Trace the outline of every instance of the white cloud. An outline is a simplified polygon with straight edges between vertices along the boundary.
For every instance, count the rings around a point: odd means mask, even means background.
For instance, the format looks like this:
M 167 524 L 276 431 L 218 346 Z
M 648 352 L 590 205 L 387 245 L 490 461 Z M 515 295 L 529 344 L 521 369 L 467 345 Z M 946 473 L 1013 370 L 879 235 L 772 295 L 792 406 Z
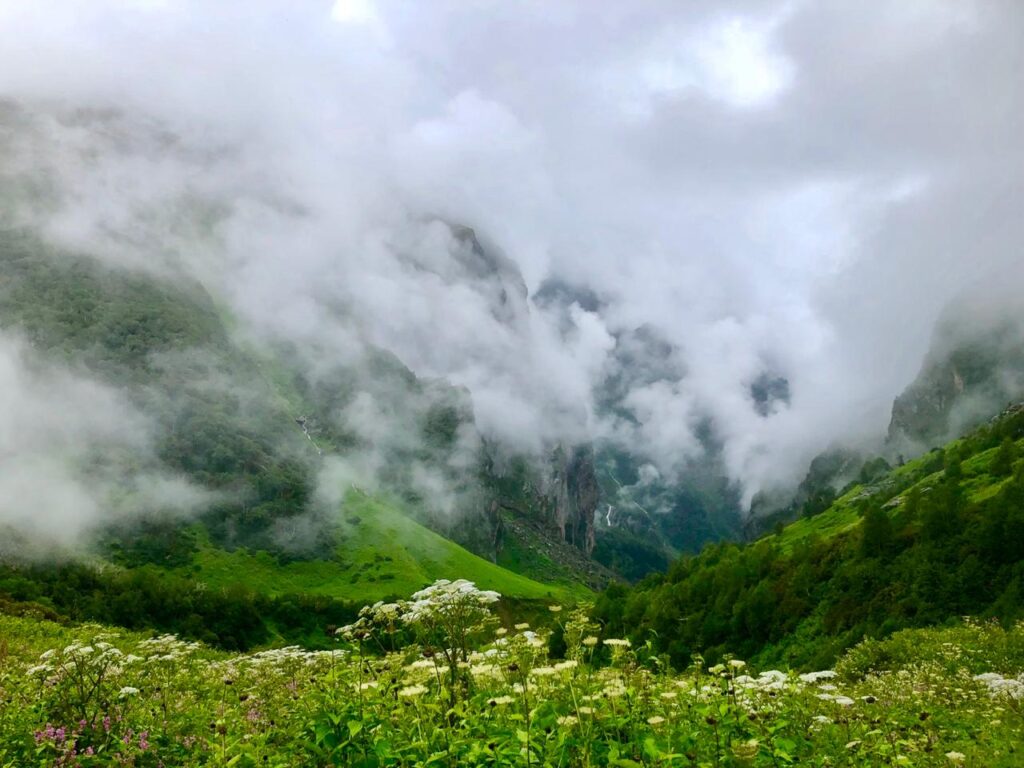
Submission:
M 34 542 L 74 550 L 86 548 L 92 535 L 104 526 L 143 514 L 158 515 L 187 515 L 210 503 L 213 495 L 192 485 L 184 478 L 161 468 L 154 451 L 155 426 L 116 390 L 79 372 L 46 363 L 21 340 L 0 334 L 0 532 L 0 542 L 8 539 L 12 529 Z
M 772 32 L 779 23 L 777 19 L 758 24 L 742 17 L 734 17 L 721 22 L 695 41 L 697 59 L 702 66 L 706 89 L 710 94 L 738 107 L 764 106 L 778 96 L 789 84 L 794 75 L 794 66 L 789 60 L 771 47 Z
M 331 18 L 340 23 L 347 23 L 364 24 L 380 20 L 372 0 L 336 0 L 331 10 Z
M 1022 95 L 1015 65 L 1022 6 L 1015 2 L 831 4 L 742 1 L 709 4 L 361 2 L 311 4 L 171 2 L 158 14 L 111 1 L 39 3 L 0 3 L 0 93 L 47 115 L 75 106 L 117 107 L 128 116 L 76 126 L 54 118 L 28 157 L 65 195 L 65 208 L 45 216 L 52 234 L 138 265 L 172 260 L 199 276 L 256 327 L 353 360 L 367 342 L 387 347 L 423 376 L 444 376 L 468 389 L 487 433 L 533 448 L 552 436 L 600 431 L 589 388 L 609 368 L 614 337 L 644 325 L 673 346 L 685 376 L 640 385 L 630 400 L 645 417 L 633 436 L 670 464 L 694 450 L 699 417 L 714 419 L 732 475 L 749 491 L 793 480 L 816 452 L 839 436 L 881 435 L 892 398 L 916 372 L 937 314 L 965 283 L 1021 280 Z M 549 274 L 596 292 L 604 301 L 599 313 L 572 310 L 568 332 L 561 312 L 542 312 L 521 298 L 508 271 L 482 279 L 431 217 L 472 225 L 516 262 L 533 293 Z M 763 418 L 750 404 L 749 381 L 765 368 L 789 378 L 792 403 Z M 214 206 L 212 221 L 196 212 Z

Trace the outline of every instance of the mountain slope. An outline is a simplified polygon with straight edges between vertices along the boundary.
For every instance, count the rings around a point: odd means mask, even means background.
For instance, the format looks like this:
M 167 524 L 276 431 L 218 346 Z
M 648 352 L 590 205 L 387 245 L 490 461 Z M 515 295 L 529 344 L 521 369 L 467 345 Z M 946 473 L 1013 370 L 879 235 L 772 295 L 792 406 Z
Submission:
M 191 573 L 218 586 L 262 582 L 268 594 L 296 591 L 358 600 L 410 592 L 439 577 L 474 577 L 490 588 L 518 597 L 541 598 L 567 594 L 566 584 L 603 583 L 614 576 L 586 558 L 586 542 L 572 543 L 573 537 L 592 535 L 582 504 L 579 463 L 571 454 L 552 464 L 553 484 L 524 462 L 500 470 L 487 456 L 487 445 L 469 443 L 477 453 L 468 463 L 464 435 L 475 435 L 468 396 L 442 382 L 421 382 L 392 355 L 375 351 L 360 360 L 325 364 L 314 377 L 301 356 L 312 352 L 280 345 L 240 342 L 230 328 L 231 320 L 199 283 L 107 267 L 85 255 L 56 251 L 25 230 L 0 230 L 0 332 L 23 339 L 32 354 L 84 381 L 102 383 L 124 398 L 119 407 L 133 414 L 123 431 L 143 429 L 153 455 L 145 459 L 209 496 L 193 523 L 151 505 L 129 516 L 101 518 L 88 533 L 99 537 L 101 555 L 126 568 L 157 565 Z M 349 426 L 348 413 L 371 391 L 376 402 L 404 415 L 402 439 L 373 444 Z M 106 464 L 115 479 L 114 495 L 131 486 L 141 458 L 97 447 L 97 456 L 78 459 L 74 471 L 87 476 L 90 462 Z M 477 557 L 434 531 L 445 534 L 506 565 L 556 583 L 551 589 Z M 522 525 L 503 525 L 494 509 L 500 503 L 531 522 L 530 542 L 513 540 Z M 23 552 L 27 539 L 17 530 L 7 530 L 0 557 Z M 376 499 L 347 491 L 361 473 L 379 488 Z M 507 556 L 527 548 L 546 551 L 543 559 Z M 424 494 L 422 476 L 438 488 L 439 500 Z M 122 415 L 116 410 L 105 417 L 116 422 Z M 370 458 L 376 466 L 358 469 Z
M 943 443 L 976 426 L 1010 402 L 1024 396 L 1024 341 L 1018 320 L 1019 310 L 1006 309 L 998 300 L 984 297 L 979 307 L 961 302 L 950 306 L 938 323 L 927 356 L 917 377 L 894 401 L 888 435 L 893 451 L 910 451 Z
M 649 641 L 681 663 L 694 651 L 716 656 L 730 652 L 770 662 L 828 665 L 838 653 L 866 636 L 881 637 L 902 628 L 933 625 L 968 615 L 995 617 L 1006 623 L 1024 615 L 1024 460 L 1024 407 L 1016 406 L 969 435 L 891 471 L 870 485 L 855 485 L 822 513 L 793 523 L 748 545 L 712 545 L 697 556 L 678 560 L 665 576 L 652 576 L 631 591 L 611 587 L 600 599 L 596 613 L 615 631 L 628 632 L 636 642 Z
M 269 553 L 242 549 L 231 551 L 212 546 L 201 538 L 191 559 L 178 571 L 213 587 L 229 587 L 240 582 L 266 595 L 291 594 L 322 595 L 354 602 L 371 601 L 409 594 L 438 579 L 464 578 L 509 597 L 544 600 L 574 600 L 588 593 L 577 583 L 543 584 L 482 559 L 413 520 L 388 503 L 354 491 L 346 498 L 338 545 L 331 559 L 293 560 L 282 563 Z

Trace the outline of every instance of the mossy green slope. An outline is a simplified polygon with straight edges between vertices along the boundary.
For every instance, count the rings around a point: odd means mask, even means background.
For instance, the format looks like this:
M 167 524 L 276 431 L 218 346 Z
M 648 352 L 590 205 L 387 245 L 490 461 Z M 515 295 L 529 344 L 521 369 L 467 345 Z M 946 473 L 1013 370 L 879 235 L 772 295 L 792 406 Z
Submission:
M 748 544 L 718 544 L 674 563 L 667 574 L 650 577 L 631 591 L 610 588 L 598 601 L 597 613 L 614 631 L 628 633 L 636 644 L 649 642 L 681 663 L 696 651 L 711 657 L 732 654 L 767 663 L 828 665 L 847 648 L 866 637 L 882 638 L 901 629 L 940 625 L 967 616 L 997 619 L 1005 625 L 1024 616 L 1024 458 L 1024 406 L 1016 406 L 977 430 L 867 483 L 851 486 L 822 513 L 804 518 Z
M 228 551 L 203 542 L 186 571 L 194 578 L 215 587 L 227 587 L 242 581 L 250 588 L 266 594 L 304 594 L 321 595 L 352 601 L 372 601 L 398 595 L 407 595 L 440 578 L 465 578 L 510 597 L 535 600 L 574 601 L 588 592 L 580 585 L 543 584 L 505 569 L 473 554 L 416 522 L 386 501 L 354 491 L 346 499 L 335 558 L 283 562 L 269 553 L 242 549 Z
M 477 556 L 415 521 L 414 502 L 365 498 L 355 494 L 347 501 L 340 530 L 334 532 L 332 516 L 313 509 L 318 467 L 323 454 L 357 450 L 345 425 L 328 423 L 354 385 L 355 373 L 339 365 L 324 385 L 326 392 L 315 391 L 303 376 L 294 350 L 241 341 L 233 331 L 236 319 L 198 284 L 111 268 L 85 254 L 66 253 L 48 246 L 29 232 L 0 230 L 0 330 L 21 335 L 40 356 L 70 365 L 122 390 L 131 403 L 153 421 L 157 453 L 167 468 L 220 495 L 221 501 L 203 513 L 189 531 L 167 530 L 175 526 L 142 520 L 133 529 L 104 531 L 102 555 L 123 568 L 171 569 L 214 586 L 244 584 L 266 594 L 311 594 L 361 601 L 410 592 L 438 578 L 464 577 L 513 597 L 548 600 L 587 591 L 570 583 L 573 573 L 551 573 L 514 560 L 504 563 L 527 575 L 518 575 Z M 381 388 L 416 394 L 417 380 L 400 362 L 381 352 L 366 361 L 367 387 L 379 376 Z M 433 452 L 444 453 L 423 434 L 417 460 L 431 461 Z M 400 473 L 404 458 L 388 456 L 388 472 Z M 305 431 L 306 418 L 317 425 L 314 436 Z M 326 524 L 312 536 L 307 529 L 321 522 Z
M 850 488 L 822 513 L 795 521 L 771 537 L 784 551 L 790 551 L 800 542 L 815 539 L 828 539 L 854 530 L 860 523 L 865 502 L 882 498 L 887 504 L 890 514 L 894 514 L 902 501 L 913 489 L 926 494 L 942 480 L 945 471 L 935 468 L 939 451 L 933 451 L 896 468 L 878 483 L 871 486 L 857 484 Z M 1000 448 L 993 447 L 973 453 L 971 445 L 965 440 L 956 440 L 945 446 L 942 452 L 966 451 L 969 455 L 962 463 L 963 478 L 961 486 L 969 503 L 980 503 L 997 495 L 1010 479 L 1008 475 L 993 472 L 991 467 Z M 1018 455 L 1024 455 L 1024 438 L 1014 443 Z

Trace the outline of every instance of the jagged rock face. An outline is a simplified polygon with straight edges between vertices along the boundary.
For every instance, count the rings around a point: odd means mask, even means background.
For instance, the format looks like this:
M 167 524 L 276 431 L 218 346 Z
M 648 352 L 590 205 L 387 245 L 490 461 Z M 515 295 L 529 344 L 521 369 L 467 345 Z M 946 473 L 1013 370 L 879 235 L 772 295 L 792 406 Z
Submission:
M 534 529 L 550 539 L 563 543 L 586 556 L 592 553 L 595 543 L 595 517 L 600 495 L 591 446 L 557 447 L 551 451 L 547 465 L 519 457 L 499 468 L 492 462 L 486 462 L 481 475 L 485 501 L 474 522 L 487 527 L 488 533 L 476 542 L 486 540 L 492 548 L 487 554 L 493 559 L 502 551 L 505 535 L 502 511 L 516 519 L 529 521 Z
M 905 436 L 920 441 L 938 439 L 947 432 L 949 415 L 956 401 L 966 391 L 963 375 L 950 360 L 922 372 L 914 383 L 894 400 L 889 428 L 890 440 Z
M 594 519 L 599 500 L 599 487 L 597 482 L 592 449 L 588 447 L 577 447 L 567 451 L 559 450 L 555 452 L 553 477 L 554 491 L 553 521 L 559 530 L 562 540 L 590 555 L 595 545 L 595 532 Z
M 1024 337 L 1015 318 L 1002 317 L 968 333 L 950 331 L 950 319 L 938 328 L 931 349 L 917 378 L 894 402 L 889 430 L 889 443 L 898 450 L 908 447 L 925 448 L 948 441 L 990 418 L 1009 402 L 1024 395 Z

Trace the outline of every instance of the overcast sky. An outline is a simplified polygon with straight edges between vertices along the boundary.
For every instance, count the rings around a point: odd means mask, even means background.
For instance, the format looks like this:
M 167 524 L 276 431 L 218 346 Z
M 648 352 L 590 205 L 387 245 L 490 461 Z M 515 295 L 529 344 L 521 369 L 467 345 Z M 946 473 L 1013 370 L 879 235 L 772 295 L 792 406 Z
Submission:
M 713 418 L 731 475 L 750 493 L 799 479 L 811 457 L 834 440 L 880 438 L 894 397 L 918 372 L 937 313 L 960 292 L 1024 283 L 1024 120 L 1024 3 L 991 1 L 703 2 L 316 1 L 96 0 L 0 0 L 0 94 L 46 115 L 70 105 L 115 108 L 117 129 L 98 137 L 87 129 L 41 119 L 35 152 L 8 153 L 31 172 L 43 168 L 63 192 L 61 215 L 47 222 L 52 234 L 142 263 L 174 254 L 225 294 L 254 326 L 344 354 L 365 342 L 390 348 L 416 371 L 467 385 L 486 433 L 531 449 L 562 436 L 625 434 L 666 472 L 699 450 L 693 430 L 704 416 Z M 527 303 L 513 321 L 494 318 L 492 288 L 472 283 L 452 265 L 459 245 L 422 221 L 431 215 L 472 226 L 519 265 L 531 295 L 549 277 L 592 290 L 604 300 L 599 314 L 572 307 L 570 324 Z M 628 397 L 641 426 L 628 430 L 594 414 L 590 389 L 612 370 L 616 336 L 645 324 L 673 345 L 679 378 L 641 383 Z M 749 399 L 749 384 L 765 371 L 789 379 L 792 401 L 764 417 Z M 197 198 L 225 203 L 214 237 L 199 242 L 179 201 Z

